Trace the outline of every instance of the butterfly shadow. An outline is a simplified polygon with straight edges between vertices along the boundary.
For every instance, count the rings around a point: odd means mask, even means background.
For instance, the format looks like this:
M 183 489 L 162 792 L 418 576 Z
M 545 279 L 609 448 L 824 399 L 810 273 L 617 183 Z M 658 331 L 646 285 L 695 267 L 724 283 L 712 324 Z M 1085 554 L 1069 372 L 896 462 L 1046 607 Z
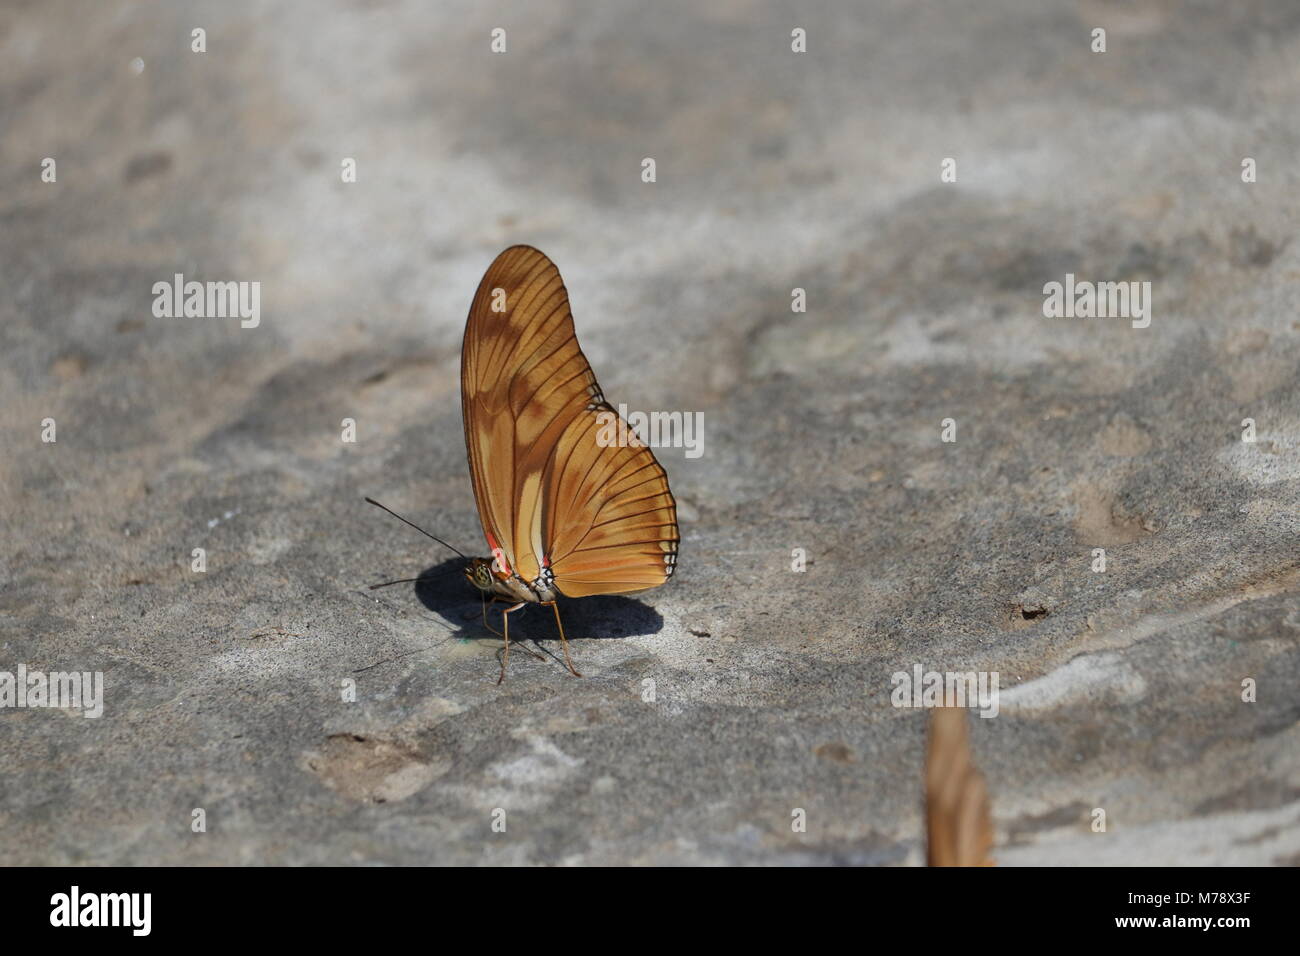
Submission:
M 576 599 L 560 598 L 559 608 L 566 635 L 571 641 L 624 638 L 658 633 L 664 625 L 663 615 L 641 601 L 627 596 L 598 595 Z M 483 625 L 483 596 L 464 576 L 464 559 L 454 558 L 425 569 L 414 583 L 415 594 L 425 607 L 440 617 L 453 629 L 455 639 L 502 639 Z M 542 641 L 558 643 L 559 636 L 551 608 L 526 605 L 510 615 L 512 643 L 522 641 L 537 645 Z M 488 604 L 487 620 L 499 633 L 502 611 L 508 604 Z

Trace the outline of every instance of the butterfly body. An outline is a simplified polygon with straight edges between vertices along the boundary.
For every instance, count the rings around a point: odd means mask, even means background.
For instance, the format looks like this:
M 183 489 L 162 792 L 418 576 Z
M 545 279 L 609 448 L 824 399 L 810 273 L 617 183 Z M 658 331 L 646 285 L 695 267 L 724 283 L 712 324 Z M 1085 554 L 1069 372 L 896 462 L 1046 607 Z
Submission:
M 679 538 L 675 504 L 665 473 L 649 448 L 619 418 L 618 443 L 605 440 L 610 415 L 617 419 L 578 344 L 567 293 L 557 267 L 540 250 L 514 245 L 497 256 L 482 278 L 467 318 L 462 354 L 461 385 L 466 447 L 479 515 L 492 558 L 474 558 L 466 569 L 467 578 L 484 593 L 513 602 L 555 606 L 556 598 L 635 592 L 662 585 L 674 572 Z
M 516 574 L 497 570 L 496 559 L 486 558 L 473 558 L 466 568 L 466 576 L 473 585 L 483 592 L 511 600 L 533 603 L 550 603 L 560 595 L 554 590 L 554 578 L 548 567 L 544 567 L 538 578 L 531 582 L 526 582 Z

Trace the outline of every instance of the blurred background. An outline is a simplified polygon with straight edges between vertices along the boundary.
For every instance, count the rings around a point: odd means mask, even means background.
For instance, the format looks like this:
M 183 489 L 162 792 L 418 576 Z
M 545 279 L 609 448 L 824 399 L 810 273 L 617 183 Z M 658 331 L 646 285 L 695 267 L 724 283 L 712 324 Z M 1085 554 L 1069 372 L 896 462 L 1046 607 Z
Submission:
M 1300 862 L 1300 568 L 1296 556 L 1300 453 L 1297 209 L 1300 7 L 1290 2 L 1113 2 L 307 3 L 9 2 L 0 24 L 0 667 L 104 671 L 104 717 L 23 708 L 0 713 L 0 853 L 8 863 L 921 863 L 923 712 L 889 704 L 894 671 L 999 671 L 1001 714 L 971 723 L 972 745 L 991 792 L 999 863 L 1272 864 Z M 636 597 L 568 601 L 563 613 L 583 680 L 520 652 L 496 688 L 498 639 L 481 629 L 477 597 L 457 574 L 371 592 L 368 583 L 456 567 L 431 543 L 361 502 L 368 493 L 470 553 L 485 553 L 465 464 L 458 391 L 460 339 L 472 292 L 497 251 L 518 241 L 539 246 L 561 267 L 582 345 L 613 404 L 704 413 L 704 456 L 660 451 L 678 501 L 684 542 L 671 584 Z M 1153 321 L 1044 319 L 1042 286 L 1065 276 L 1153 283 Z M 261 320 L 154 317 L 152 286 L 173 278 L 261 282 Z M 552 624 L 541 610 L 511 620 L 553 654 Z M 507 834 L 490 831 L 494 808 L 508 811 Z

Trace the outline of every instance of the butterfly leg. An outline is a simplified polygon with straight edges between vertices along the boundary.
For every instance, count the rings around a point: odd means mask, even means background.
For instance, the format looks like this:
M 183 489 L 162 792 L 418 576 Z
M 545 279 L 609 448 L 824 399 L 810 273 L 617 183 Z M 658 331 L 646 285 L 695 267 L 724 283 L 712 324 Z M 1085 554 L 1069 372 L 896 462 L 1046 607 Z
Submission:
M 488 621 L 486 613 L 487 608 L 490 604 L 494 604 L 498 601 L 504 600 L 494 595 L 489 602 L 488 600 L 482 600 L 482 613 L 484 626 L 492 633 L 501 636 L 502 632 L 492 627 Z
M 498 630 L 490 625 L 486 616 L 486 610 L 489 605 L 499 602 L 504 603 L 509 603 L 508 600 L 499 596 L 493 596 L 490 601 L 484 601 L 482 605 L 483 617 L 483 622 L 487 630 L 498 636 L 504 636 L 502 631 Z M 546 659 L 543 655 L 525 646 L 521 648 L 540 661 L 545 661 Z
M 521 602 L 503 611 L 504 647 L 504 653 L 500 672 L 497 683 L 499 686 L 504 679 L 508 663 L 510 648 L 510 643 L 508 633 L 508 615 L 522 607 L 524 602 Z
M 562 643 L 562 647 L 568 668 L 575 677 L 583 677 L 576 669 L 571 660 L 564 631 L 558 610 L 558 606 L 555 601 L 547 602 L 552 607 L 560 634 Z

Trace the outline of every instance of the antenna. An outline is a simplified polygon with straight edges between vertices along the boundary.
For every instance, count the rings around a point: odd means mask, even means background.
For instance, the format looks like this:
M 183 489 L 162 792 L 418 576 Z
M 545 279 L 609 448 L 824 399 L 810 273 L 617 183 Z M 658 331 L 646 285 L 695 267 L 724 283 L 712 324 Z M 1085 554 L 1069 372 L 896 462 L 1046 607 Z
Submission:
M 404 579 L 398 579 L 370 585 L 368 587 L 369 590 L 374 590 L 396 584 L 425 581 L 440 577 L 447 573 L 457 570 L 457 568 L 450 568 L 431 574 L 423 575 L 416 577 Z
M 441 539 L 427 531 L 378 502 L 371 498 L 365 497 L 365 501 L 380 508 L 416 530 L 456 553 L 461 557 L 469 560 L 465 554 Z

